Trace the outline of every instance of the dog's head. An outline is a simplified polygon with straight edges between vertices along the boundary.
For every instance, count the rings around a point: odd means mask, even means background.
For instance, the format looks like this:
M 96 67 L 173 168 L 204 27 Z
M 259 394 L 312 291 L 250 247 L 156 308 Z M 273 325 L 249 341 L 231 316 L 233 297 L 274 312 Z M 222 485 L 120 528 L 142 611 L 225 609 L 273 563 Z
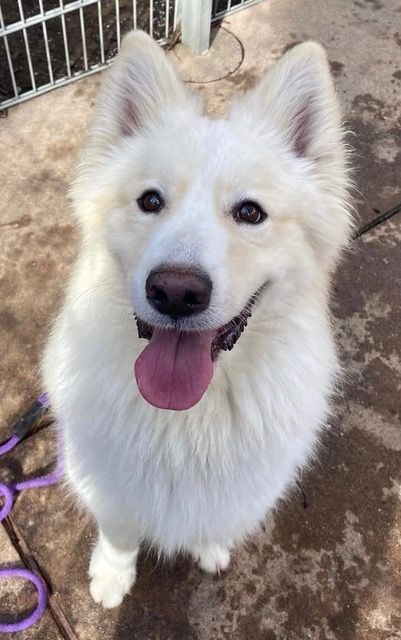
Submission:
M 194 97 L 190 96 L 160 48 L 141 31 L 127 35 L 120 53 L 103 83 L 84 161 L 74 192 L 86 238 L 108 252 L 117 266 L 136 317 L 140 336 L 151 340 L 134 365 L 138 386 L 147 401 L 161 408 L 186 409 L 198 402 L 207 388 L 213 373 L 213 363 L 223 351 L 230 350 L 244 331 L 250 331 L 267 316 L 310 295 L 326 295 L 328 276 L 349 233 L 345 155 L 337 103 L 324 50 L 316 43 L 306 43 L 293 48 L 262 79 L 257 87 L 239 98 L 227 119 L 206 119 Z

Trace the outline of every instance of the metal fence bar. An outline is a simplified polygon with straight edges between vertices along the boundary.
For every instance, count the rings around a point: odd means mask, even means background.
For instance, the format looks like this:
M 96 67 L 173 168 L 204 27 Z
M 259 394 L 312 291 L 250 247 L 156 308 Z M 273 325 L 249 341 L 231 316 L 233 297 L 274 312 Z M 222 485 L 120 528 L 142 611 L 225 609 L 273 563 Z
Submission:
M 150 0 L 149 9 L 149 34 L 152 38 L 153 36 L 153 0 Z
M 46 21 L 42 21 L 42 28 L 44 40 L 46 55 L 48 67 L 49 78 L 51 83 L 54 84 L 54 79 L 52 66 L 49 45 Z M 39 5 L 40 11 L 42 18 L 44 15 L 43 0 L 39 0 Z
M 7 36 L 5 34 L 4 38 L 4 44 L 11 80 L 15 98 L 13 99 L 18 99 L 19 95 L 15 77 L 14 69 L 10 52 L 8 42 Z M 4 21 L 2 12 L 0 4 L 0 25 L 3 30 L 4 27 Z
M 173 27 L 174 32 L 177 28 L 178 24 L 178 18 L 180 2 L 179 0 L 175 0 L 174 7 Z
M 29 70 L 32 87 L 36 91 L 36 83 L 32 63 L 29 44 L 28 38 L 27 31 L 25 27 L 21 30 L 23 31 L 23 35 Z M 18 0 L 18 7 L 20 15 L 21 21 L 23 23 L 25 23 L 24 14 L 21 0 Z
M 117 41 L 117 50 L 119 51 L 121 43 L 120 21 L 120 9 L 119 0 L 115 0 L 116 23 Z
M 81 34 L 83 52 L 84 66 L 86 72 L 88 69 L 87 49 L 86 42 L 85 24 L 84 19 L 83 8 L 80 8 L 79 11 L 80 22 Z
M 101 63 L 104 64 L 105 62 L 104 39 L 103 32 L 103 24 L 101 6 L 101 2 L 102 1 L 98 0 L 98 17 L 99 33 L 100 47 Z
M 62 31 L 66 62 L 67 74 L 68 78 L 71 78 L 71 69 L 69 51 L 68 40 L 66 26 L 65 17 L 65 13 L 62 13 L 61 16 Z M 64 4 L 63 0 L 59 0 L 61 9 L 64 9 Z
M 137 29 L 137 7 L 136 0 L 133 0 L 133 28 L 136 29 Z
M 169 21 L 170 5 L 169 0 L 166 0 L 165 5 L 166 16 L 165 23 L 165 37 L 168 38 L 169 36 Z
M 182 41 L 194 52 L 200 54 L 205 52 L 209 48 L 210 40 L 210 33 L 212 10 L 212 0 L 182 0 L 181 17 Z

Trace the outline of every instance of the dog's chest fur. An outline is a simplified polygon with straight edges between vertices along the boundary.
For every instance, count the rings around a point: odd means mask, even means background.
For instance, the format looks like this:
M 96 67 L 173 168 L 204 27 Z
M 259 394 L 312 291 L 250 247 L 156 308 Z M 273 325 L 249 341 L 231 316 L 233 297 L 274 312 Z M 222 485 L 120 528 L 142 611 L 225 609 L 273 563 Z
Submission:
M 133 377 L 132 363 L 144 344 L 136 336 L 136 328 L 132 319 L 116 322 L 120 310 L 92 293 L 79 307 L 79 332 L 68 315 L 53 336 L 52 356 L 46 364 L 48 386 L 62 424 L 62 434 L 69 482 L 96 516 L 100 512 L 114 514 L 161 549 L 171 552 L 210 540 L 225 542 L 240 539 L 255 528 L 295 476 L 297 468 L 303 466 L 327 413 L 327 393 L 330 388 L 335 359 L 330 335 L 318 313 L 307 322 L 305 315 L 290 317 L 274 326 L 273 335 L 257 333 L 252 326 L 232 353 L 222 354 L 211 386 L 202 401 L 189 412 L 168 412 L 150 407 L 138 393 Z M 100 326 L 94 331 L 93 317 L 100 318 Z

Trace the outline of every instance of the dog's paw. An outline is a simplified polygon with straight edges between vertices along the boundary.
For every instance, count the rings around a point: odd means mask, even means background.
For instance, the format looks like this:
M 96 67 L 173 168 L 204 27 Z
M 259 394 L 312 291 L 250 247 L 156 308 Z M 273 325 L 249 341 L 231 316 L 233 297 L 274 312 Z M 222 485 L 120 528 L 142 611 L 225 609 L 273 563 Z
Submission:
M 211 543 L 207 545 L 198 545 L 192 549 L 192 557 L 197 561 L 201 569 L 209 573 L 219 573 L 226 570 L 229 567 L 230 557 L 229 549 L 216 543 Z
M 109 572 L 109 575 L 95 576 L 91 579 L 90 586 L 90 593 L 95 603 L 100 604 L 105 608 L 113 608 L 120 605 L 124 597 L 129 591 L 135 579 L 135 575 L 121 575 L 121 573 L 113 572 Z
M 119 558 L 110 557 L 110 554 L 106 554 L 101 542 L 98 542 L 93 552 L 89 569 L 89 575 L 91 579 L 90 586 L 90 592 L 93 599 L 97 604 L 101 604 L 105 608 L 111 608 L 116 607 L 122 602 L 123 598 L 130 590 L 135 581 L 136 575 L 136 554 L 134 558 L 124 558 L 125 553 Z

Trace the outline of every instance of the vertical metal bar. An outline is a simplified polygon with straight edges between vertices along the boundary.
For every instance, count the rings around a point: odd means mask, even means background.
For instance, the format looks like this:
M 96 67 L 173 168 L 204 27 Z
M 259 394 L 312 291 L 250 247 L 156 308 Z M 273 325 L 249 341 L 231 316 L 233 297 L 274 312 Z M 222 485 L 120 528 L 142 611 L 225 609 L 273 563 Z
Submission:
M 23 31 L 23 35 L 28 63 L 29 70 L 32 88 L 36 92 L 36 84 L 30 52 L 29 41 L 28 42 L 27 30 L 24 26 L 22 30 Z M 18 0 L 18 5 L 20 16 L 21 22 L 25 23 L 25 19 L 21 0 Z
M 47 29 L 47 25 L 45 20 L 43 20 L 42 25 L 46 55 L 48 67 L 49 79 L 52 84 L 54 84 L 54 79 L 52 66 L 49 45 Z M 43 0 L 39 0 L 39 5 L 40 13 L 43 17 L 44 15 Z
M 63 13 L 61 14 L 61 18 L 62 30 L 64 46 L 66 62 L 67 70 L 67 74 L 70 79 L 71 77 L 71 69 L 69 51 L 68 40 L 65 20 L 64 7 L 64 0 L 59 0 L 60 4 L 60 8 L 62 9 Z
M 80 21 L 81 35 L 83 51 L 84 67 L 87 72 L 88 69 L 87 49 L 86 42 L 85 25 L 83 11 L 83 10 L 82 6 L 79 10 Z
M 137 4 L 136 0 L 133 0 L 133 29 L 137 29 Z
M 228 0 L 226 10 L 229 11 L 231 10 L 231 1 L 233 0 Z
M 153 0 L 150 0 L 149 11 L 149 34 L 152 38 L 153 36 Z
M 18 88 L 16 82 L 14 70 L 11 56 L 8 43 L 8 39 L 6 35 L 4 35 L 4 43 L 9 70 L 11 78 L 12 85 L 15 97 L 18 98 Z M 4 30 L 5 26 L 1 7 L 0 3 L 0 28 Z
M 178 19 L 180 2 L 182 0 L 174 0 L 174 9 L 173 26 L 173 30 L 175 31 L 177 27 L 178 23 Z
M 167 39 L 169 36 L 169 20 L 170 8 L 170 4 L 169 0 L 166 0 L 165 3 L 165 12 L 166 10 L 165 19 L 165 38 Z
M 212 15 L 212 0 L 182 0 L 181 14 L 182 41 L 195 53 L 201 54 L 208 50 L 210 43 L 211 17 Z
M 117 48 L 119 52 L 121 42 L 120 23 L 120 9 L 119 0 L 115 0 L 116 20 L 117 41 Z
M 98 7 L 98 15 L 99 33 L 100 45 L 101 63 L 104 64 L 105 62 L 104 42 L 103 29 L 102 13 L 101 8 L 101 0 L 99 0 L 97 5 Z

